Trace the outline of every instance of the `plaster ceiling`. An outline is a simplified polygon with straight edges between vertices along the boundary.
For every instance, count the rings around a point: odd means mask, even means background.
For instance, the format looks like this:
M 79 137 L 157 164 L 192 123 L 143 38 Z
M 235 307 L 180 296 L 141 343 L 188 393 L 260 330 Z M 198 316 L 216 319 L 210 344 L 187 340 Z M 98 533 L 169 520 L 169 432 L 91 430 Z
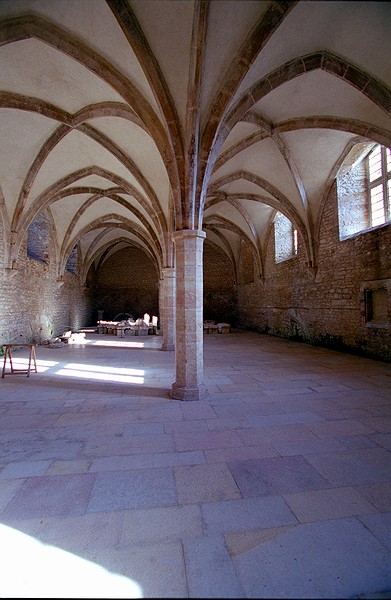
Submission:
M 390 46 L 391 2 L 280 2 L 252 0 L 45 0 L 0 0 L 0 208 L 3 220 L 14 237 L 9 263 L 15 261 L 28 225 L 42 209 L 49 211 L 54 224 L 62 265 L 75 244 L 79 243 L 85 271 L 128 243 L 149 253 L 160 269 L 174 264 L 171 234 L 177 229 L 202 227 L 207 233 L 207 243 L 215 244 L 235 259 L 243 236 L 262 256 L 277 209 L 297 221 L 310 260 L 315 260 L 316 224 L 320 218 L 322 203 L 338 167 L 354 143 L 369 140 L 391 145 L 391 50 Z

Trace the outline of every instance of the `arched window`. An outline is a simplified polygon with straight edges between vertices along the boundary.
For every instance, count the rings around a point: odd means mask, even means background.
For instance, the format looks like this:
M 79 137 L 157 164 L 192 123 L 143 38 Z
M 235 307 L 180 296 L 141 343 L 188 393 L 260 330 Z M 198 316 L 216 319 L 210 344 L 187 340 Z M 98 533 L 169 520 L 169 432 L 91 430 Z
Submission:
M 391 154 L 390 149 L 380 145 L 368 142 L 355 145 L 347 156 L 337 175 L 337 185 L 339 232 L 340 239 L 344 239 L 357 233 L 364 232 L 372 227 L 380 226 L 391 221 Z
M 366 161 L 369 193 L 370 207 L 370 214 L 371 226 L 375 226 L 383 224 L 391 220 L 391 150 L 383 146 L 376 145 L 367 156 Z
M 278 263 L 292 258 L 297 255 L 298 247 L 298 238 L 297 231 L 290 220 L 286 216 L 279 212 L 277 212 L 274 221 L 275 247 L 275 262 Z
M 35 260 L 47 262 L 49 257 L 49 253 L 48 249 L 49 245 L 50 223 L 48 218 L 43 213 L 39 213 L 32 223 L 29 225 L 27 236 L 27 256 Z
M 79 246 L 75 245 L 68 258 L 66 266 L 66 271 L 76 275 L 77 274 L 78 260 L 79 255 L 78 254 L 78 247 Z

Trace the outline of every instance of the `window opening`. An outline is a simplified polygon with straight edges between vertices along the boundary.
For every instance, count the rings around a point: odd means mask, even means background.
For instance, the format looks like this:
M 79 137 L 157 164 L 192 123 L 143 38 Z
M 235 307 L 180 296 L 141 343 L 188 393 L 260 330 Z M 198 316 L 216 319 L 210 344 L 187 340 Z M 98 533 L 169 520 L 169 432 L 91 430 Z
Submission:
M 367 160 L 369 196 L 370 196 L 370 214 L 371 226 L 375 226 L 383 224 L 391 219 L 390 201 L 391 177 L 391 149 L 378 145 L 369 153 Z
M 49 257 L 48 249 L 49 243 L 49 234 L 50 224 L 48 219 L 41 212 L 28 227 L 27 238 L 27 256 L 35 260 L 47 262 Z
M 66 271 L 76 275 L 77 273 L 78 253 L 78 247 L 79 246 L 75 245 L 68 258 L 66 266 Z
M 278 263 L 290 259 L 297 255 L 298 249 L 298 234 L 297 229 L 295 229 L 292 223 L 286 216 L 279 212 L 277 212 L 274 221 L 275 245 L 275 261 Z
M 339 225 L 339 236 L 341 240 L 350 236 L 387 223 L 391 220 L 391 149 L 372 142 L 363 142 L 355 145 L 345 159 L 337 175 L 338 217 Z

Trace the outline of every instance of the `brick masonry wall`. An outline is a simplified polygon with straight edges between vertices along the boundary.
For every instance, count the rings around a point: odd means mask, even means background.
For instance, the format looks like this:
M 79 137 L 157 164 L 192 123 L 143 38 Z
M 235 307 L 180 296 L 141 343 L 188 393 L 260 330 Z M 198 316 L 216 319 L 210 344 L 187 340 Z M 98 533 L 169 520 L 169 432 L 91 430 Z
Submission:
M 103 320 L 110 320 L 120 313 L 129 313 L 135 318 L 141 317 L 147 312 L 151 317 L 154 315 L 158 316 L 158 297 L 159 283 L 157 270 L 151 259 L 141 250 L 129 247 L 120 250 L 109 257 L 91 280 L 91 284 L 93 292 L 93 319 L 97 320 L 97 310 L 103 310 Z
M 336 187 L 334 185 L 323 211 L 319 243 L 318 268 L 315 278 L 306 266 L 306 260 L 300 238 L 298 256 L 279 264 L 274 262 L 274 239 L 271 235 L 265 263 L 265 281 L 238 286 L 238 306 L 241 326 L 285 337 L 367 355 L 378 359 L 391 360 L 391 341 L 389 328 L 369 327 L 365 322 L 364 297 L 363 286 L 367 281 L 391 279 L 391 225 L 385 226 L 339 241 Z
M 239 261 L 240 267 L 238 275 L 239 279 L 237 284 L 249 284 L 253 283 L 256 276 L 255 269 L 254 256 L 251 248 L 248 242 L 242 239 L 240 250 Z
M 0 345 L 9 342 L 17 342 L 26 343 L 35 342 L 39 343 L 61 335 L 68 328 L 76 330 L 88 324 L 90 320 L 91 309 L 90 305 L 89 290 L 82 285 L 78 277 L 67 272 L 64 277 L 64 283 L 60 286 L 57 280 L 57 272 L 53 254 L 47 263 L 27 257 L 26 244 L 21 248 L 18 263 L 18 269 L 14 276 L 9 276 L 3 268 L 1 272 L 0 293 Z M 4 233 L 0 221 L 0 251 L 1 265 L 4 266 Z M 49 248 L 55 248 L 51 238 Z
M 385 226 L 339 241 L 336 187 L 331 192 L 323 212 L 319 241 L 318 268 L 316 277 L 308 270 L 301 240 L 297 257 L 278 264 L 274 262 L 274 239 L 271 235 L 265 259 L 264 280 L 254 277 L 254 268 L 249 249 L 243 247 L 236 286 L 234 270 L 227 257 L 206 242 L 204 246 L 204 317 L 229 322 L 233 325 L 307 342 L 365 354 L 383 360 L 391 360 L 390 328 L 369 327 L 365 322 L 363 283 L 391 278 L 391 225 Z M 24 246 L 21 251 L 16 274 L 10 278 L 3 268 L 0 274 L 0 343 L 40 341 L 60 335 L 68 328 L 75 329 L 97 322 L 97 308 L 106 310 L 103 318 L 109 319 L 119 312 L 131 312 L 136 317 L 146 313 L 158 314 L 158 276 L 154 264 L 142 251 L 132 248 L 124 249 L 111 256 L 102 267 L 97 277 L 89 276 L 89 287 L 85 288 L 77 275 L 66 272 L 62 286 L 58 283 L 53 249 L 55 245 L 52 241 L 48 247 L 52 249 L 48 264 L 28 258 Z M 4 234 L 0 220 L 0 266 L 4 265 Z
M 211 319 L 217 322 L 227 322 L 233 325 L 237 320 L 237 301 L 235 285 L 235 278 L 231 263 L 226 255 L 215 247 L 205 242 L 204 246 L 203 261 L 203 290 L 204 304 L 203 309 L 204 319 Z

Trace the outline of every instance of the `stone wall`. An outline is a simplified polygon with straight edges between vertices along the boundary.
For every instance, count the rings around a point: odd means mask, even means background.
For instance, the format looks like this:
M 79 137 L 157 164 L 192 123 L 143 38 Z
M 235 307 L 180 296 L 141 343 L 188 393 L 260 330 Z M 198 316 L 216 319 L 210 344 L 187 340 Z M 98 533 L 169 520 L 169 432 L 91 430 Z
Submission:
M 318 243 L 318 268 L 315 276 L 308 268 L 301 238 L 296 257 L 275 264 L 273 235 L 271 235 L 264 262 L 264 279 L 258 278 L 251 252 L 247 246 L 242 246 L 237 275 L 227 256 L 206 241 L 204 247 L 204 317 L 230 323 L 236 326 L 342 350 L 361 353 L 382 360 L 391 360 L 390 318 L 391 307 L 391 224 L 339 240 L 336 187 L 334 186 L 324 207 Z M 22 247 L 14 275 L 2 267 L 0 274 L 0 344 L 8 342 L 40 342 L 62 334 L 67 329 L 76 330 L 84 326 L 96 323 L 98 309 L 104 310 L 103 319 L 110 319 L 120 312 L 128 312 L 137 317 L 146 313 L 158 315 L 158 275 L 155 265 L 144 252 L 135 248 L 122 249 L 109 257 L 97 273 L 90 272 L 86 288 L 77 274 L 66 272 L 62 283 L 57 281 L 54 237 L 49 244 L 50 254 L 47 262 L 27 257 L 26 244 Z M 388 289 L 388 323 L 366 323 L 365 290 L 376 290 L 380 285 Z M 0 221 L 0 265 L 4 267 L 5 237 Z
M 91 313 L 89 292 L 81 283 L 78 276 L 67 272 L 61 285 L 57 280 L 57 272 L 54 251 L 47 262 L 27 257 L 26 243 L 22 246 L 18 261 L 17 270 L 11 273 L 4 268 L 5 244 L 3 228 L 0 220 L 0 257 L 1 261 L 0 280 L 0 345 L 9 342 L 29 343 L 34 342 L 40 343 L 61 335 L 68 328 L 76 330 L 88 324 L 90 320 Z M 54 248 L 53 237 L 51 237 L 49 248 Z M 52 230 L 49 236 L 53 236 Z
M 135 318 L 141 317 L 147 312 L 151 317 L 159 314 L 158 299 L 159 282 L 157 269 L 151 259 L 140 249 L 128 247 L 113 253 L 95 273 L 90 273 L 88 279 L 93 295 L 93 312 L 92 317 L 95 323 L 98 318 L 98 310 L 103 310 L 103 320 L 110 320 L 120 313 L 129 313 Z
M 265 263 L 265 280 L 238 286 L 238 306 L 240 314 L 240 325 L 245 328 L 253 329 L 271 334 L 367 355 L 378 359 L 391 360 L 390 322 L 391 308 L 391 289 L 388 294 L 389 310 L 388 326 L 365 323 L 365 289 L 378 285 L 390 285 L 391 271 L 391 225 L 382 226 L 339 241 L 336 186 L 334 186 L 325 205 L 322 217 L 319 240 L 318 265 L 316 277 L 307 269 L 303 245 L 300 239 L 298 255 L 292 259 L 276 264 L 274 258 L 274 239 L 271 235 Z M 245 281 L 243 275 L 240 280 Z
M 204 319 L 211 319 L 217 322 L 227 322 L 233 325 L 237 322 L 237 302 L 235 284 L 235 275 L 231 263 L 226 255 L 221 251 L 207 242 L 204 243 L 203 263 L 203 290 L 204 302 L 203 309 Z

